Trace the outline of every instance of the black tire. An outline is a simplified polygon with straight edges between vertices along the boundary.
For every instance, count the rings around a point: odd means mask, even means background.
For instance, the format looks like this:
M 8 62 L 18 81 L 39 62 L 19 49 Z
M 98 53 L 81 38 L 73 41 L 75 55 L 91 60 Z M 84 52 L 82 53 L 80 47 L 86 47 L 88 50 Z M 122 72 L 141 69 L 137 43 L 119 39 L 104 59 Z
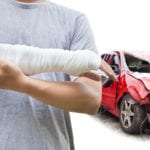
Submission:
M 120 123 L 121 127 L 125 133 L 132 134 L 137 134 L 141 133 L 141 129 L 143 130 L 146 126 L 146 121 L 143 125 L 144 118 L 145 120 L 147 113 L 146 115 L 146 110 L 144 106 L 142 105 L 136 104 L 135 100 L 128 94 L 126 94 L 123 98 L 121 103 L 120 106 L 120 115 L 119 120 L 120 118 Z

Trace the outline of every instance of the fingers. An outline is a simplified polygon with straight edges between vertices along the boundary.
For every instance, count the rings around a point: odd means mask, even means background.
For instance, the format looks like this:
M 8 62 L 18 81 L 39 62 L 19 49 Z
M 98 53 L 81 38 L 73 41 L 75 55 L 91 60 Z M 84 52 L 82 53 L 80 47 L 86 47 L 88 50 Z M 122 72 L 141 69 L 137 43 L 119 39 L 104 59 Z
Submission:
M 79 75 L 81 76 L 79 77 L 83 76 L 91 79 L 96 81 L 100 81 L 101 80 L 101 76 L 93 72 L 87 72 Z
M 112 80 L 117 82 L 118 81 L 118 77 L 114 74 L 108 76 L 112 79 Z
M 101 60 L 101 65 L 99 69 L 100 69 L 104 72 L 114 81 L 118 81 L 118 79 L 116 75 L 109 65 L 103 60 Z

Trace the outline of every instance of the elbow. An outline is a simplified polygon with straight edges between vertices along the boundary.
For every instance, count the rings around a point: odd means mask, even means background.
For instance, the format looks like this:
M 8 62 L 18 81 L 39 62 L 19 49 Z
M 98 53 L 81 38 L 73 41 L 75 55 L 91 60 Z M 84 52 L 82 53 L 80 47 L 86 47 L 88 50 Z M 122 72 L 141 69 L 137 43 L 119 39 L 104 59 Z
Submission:
M 84 95 L 82 101 L 83 102 L 82 105 L 80 112 L 81 110 L 81 113 L 83 113 L 91 115 L 95 115 L 98 111 L 100 107 L 101 103 L 101 87 L 97 88 L 97 89 L 90 87 L 87 85 L 83 84 L 82 87 L 84 87 L 84 91 L 83 89 L 84 93 L 83 91 Z
M 85 111 L 86 111 L 87 114 L 91 115 L 95 115 L 98 111 L 100 107 L 101 103 L 101 97 L 100 93 L 98 94 L 99 93 L 92 95 L 91 94 L 91 99 L 89 99 L 88 103 L 87 101 L 87 106 Z

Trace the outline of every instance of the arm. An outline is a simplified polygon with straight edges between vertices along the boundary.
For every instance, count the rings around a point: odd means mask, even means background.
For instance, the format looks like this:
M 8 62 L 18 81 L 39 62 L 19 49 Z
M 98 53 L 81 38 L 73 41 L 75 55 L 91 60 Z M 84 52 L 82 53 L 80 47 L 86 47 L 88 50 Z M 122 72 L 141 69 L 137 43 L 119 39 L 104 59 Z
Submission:
M 22 45 L 0 44 L 0 59 L 3 59 L 12 62 L 20 67 L 25 74 L 30 75 L 46 72 L 62 72 L 73 75 L 77 75 L 77 76 L 82 73 L 92 70 L 97 70 L 101 64 L 101 60 L 100 56 L 89 50 L 80 50 L 72 51 L 60 49 L 47 49 L 23 45 Z
M 69 111 L 76 112 L 91 114 L 92 114 L 96 113 L 100 106 L 101 94 L 97 89 L 101 90 L 101 86 L 100 81 L 92 81 L 91 79 L 84 77 L 77 78 L 75 82 L 50 82 L 38 80 L 26 77 L 25 77 L 21 85 L 22 88 L 20 88 L 21 91 L 43 102 L 56 107 Z
M 96 113 L 100 105 L 101 94 L 99 91 L 101 87 L 100 81 L 93 80 L 89 78 L 82 76 L 78 78 L 75 82 L 51 82 L 34 79 L 23 74 L 23 73 L 20 68 L 15 65 L 5 61 L 0 61 L 0 88 L 17 91 L 25 93 L 41 101 L 50 105 L 64 109 L 64 110 L 78 112 L 92 114 Z
M 68 111 L 79 112 L 83 113 L 92 114 L 96 113 L 99 108 L 101 99 L 101 82 L 99 77 L 94 74 L 84 74 L 82 75 L 73 82 L 51 82 L 34 79 L 23 74 L 22 70 L 17 66 L 9 62 L 8 62 L 1 60 L 0 63 L 0 88 L 5 89 L 12 90 L 25 93 L 43 102 L 48 104 Z

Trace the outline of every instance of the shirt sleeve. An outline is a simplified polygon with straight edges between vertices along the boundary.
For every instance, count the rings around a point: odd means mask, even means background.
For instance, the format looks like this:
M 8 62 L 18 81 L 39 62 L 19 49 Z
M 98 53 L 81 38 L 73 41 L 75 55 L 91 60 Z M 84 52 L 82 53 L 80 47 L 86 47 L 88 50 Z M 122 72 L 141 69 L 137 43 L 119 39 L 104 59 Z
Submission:
M 83 50 L 87 49 L 92 51 L 96 53 L 98 53 L 96 46 L 95 41 L 92 30 L 91 31 L 91 27 L 87 18 L 85 15 L 80 15 L 82 16 L 79 16 L 76 20 L 74 27 L 73 34 L 70 45 L 70 50 Z M 72 76 L 70 74 L 70 80 L 72 81 L 76 79 L 78 77 Z

